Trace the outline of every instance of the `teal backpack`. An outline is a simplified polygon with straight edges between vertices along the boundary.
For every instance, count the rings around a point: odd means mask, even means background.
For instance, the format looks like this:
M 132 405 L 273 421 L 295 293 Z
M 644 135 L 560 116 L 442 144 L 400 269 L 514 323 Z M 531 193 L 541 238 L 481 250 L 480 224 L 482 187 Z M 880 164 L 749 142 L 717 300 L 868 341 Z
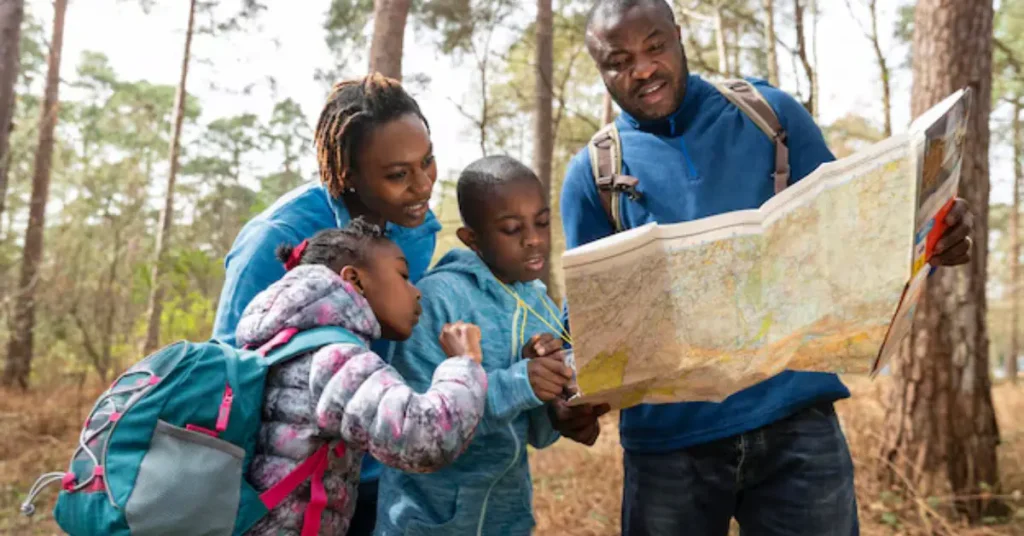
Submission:
M 43 474 L 32 487 L 20 511 L 31 517 L 34 499 L 45 486 L 60 481 L 62 486 L 53 514 L 61 529 L 72 535 L 238 535 L 244 533 L 307 479 L 311 479 L 311 497 L 302 534 L 318 534 L 322 510 L 328 501 L 321 481 L 331 453 L 344 455 L 344 442 L 323 446 L 275 486 L 260 495 L 246 479 L 261 424 L 265 379 L 271 366 L 331 343 L 365 344 L 354 334 L 341 327 L 323 327 L 299 332 L 293 329 L 285 330 L 257 350 L 238 350 L 217 341 L 202 343 L 178 342 L 155 352 L 125 371 L 97 400 L 86 421 L 67 472 Z

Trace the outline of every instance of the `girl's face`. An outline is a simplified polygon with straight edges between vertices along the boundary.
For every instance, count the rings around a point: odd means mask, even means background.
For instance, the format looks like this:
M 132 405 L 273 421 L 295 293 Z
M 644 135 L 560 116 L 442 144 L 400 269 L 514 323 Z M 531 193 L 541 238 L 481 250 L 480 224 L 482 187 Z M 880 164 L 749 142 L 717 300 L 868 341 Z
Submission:
M 359 147 L 351 180 L 345 186 L 355 188 L 356 192 L 346 197 L 346 203 L 354 203 L 358 213 L 362 212 L 371 221 L 380 225 L 388 221 L 404 227 L 415 227 L 424 223 L 428 209 L 428 203 L 437 173 L 436 165 L 428 130 L 422 120 L 414 114 L 407 114 L 373 129 Z
M 364 266 L 346 266 L 341 271 L 341 277 L 361 290 L 381 326 L 381 336 L 386 339 L 396 341 L 404 341 L 410 337 L 422 311 L 420 303 L 421 292 L 410 282 L 408 264 L 400 248 L 392 242 L 385 242 L 374 245 Z

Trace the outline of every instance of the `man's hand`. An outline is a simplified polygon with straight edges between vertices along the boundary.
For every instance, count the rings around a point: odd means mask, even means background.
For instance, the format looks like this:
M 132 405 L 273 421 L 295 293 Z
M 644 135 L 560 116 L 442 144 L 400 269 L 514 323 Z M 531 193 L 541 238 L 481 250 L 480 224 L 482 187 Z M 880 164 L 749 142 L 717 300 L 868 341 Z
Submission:
M 549 402 L 560 397 L 571 379 L 572 375 L 571 369 L 565 365 L 561 359 L 553 357 L 540 357 L 531 359 L 527 365 L 528 378 L 531 386 L 537 398 L 543 402 Z
M 588 404 L 573 407 L 568 405 L 563 399 L 556 399 L 549 406 L 549 414 L 554 428 L 564 437 L 588 446 L 593 446 L 600 434 L 600 426 L 597 418 L 609 412 L 611 408 L 606 404 L 596 406 Z
M 971 260 L 972 240 L 970 236 L 973 230 L 973 214 L 969 209 L 967 202 L 961 198 L 956 198 L 952 207 L 945 217 L 946 229 L 936 244 L 934 252 L 929 261 L 933 266 L 952 266 L 966 264 Z

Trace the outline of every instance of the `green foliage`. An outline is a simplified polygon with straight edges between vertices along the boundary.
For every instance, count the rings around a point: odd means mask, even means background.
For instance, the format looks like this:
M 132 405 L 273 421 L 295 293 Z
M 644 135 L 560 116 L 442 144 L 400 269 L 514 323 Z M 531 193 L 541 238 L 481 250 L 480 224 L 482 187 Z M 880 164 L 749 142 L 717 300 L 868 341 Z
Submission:
M 365 58 L 359 53 L 368 45 L 364 30 L 371 20 L 374 10 L 374 0 L 331 0 L 323 25 L 326 34 L 325 41 L 335 61 L 334 65 L 325 69 L 318 69 L 314 77 L 323 83 L 330 84 L 342 78 L 343 73 L 355 62 Z
M 885 138 L 883 131 L 870 120 L 861 115 L 850 113 L 838 119 L 822 129 L 829 147 L 838 158 L 847 156 Z
M 160 193 L 152 190 L 166 179 L 168 148 L 175 94 L 174 86 L 126 80 L 114 70 L 105 54 L 85 51 L 70 71 L 57 131 L 45 256 L 40 278 L 47 283 L 37 290 L 36 361 L 90 370 L 105 378 L 125 364 L 137 359 L 150 286 L 150 266 L 159 213 Z M 223 276 L 223 258 L 237 233 L 258 207 L 262 184 L 274 184 L 279 190 L 266 194 L 276 196 L 300 182 L 299 156 L 308 149 L 310 136 L 304 115 L 295 101 L 278 102 L 265 125 L 255 113 L 217 118 L 204 125 L 197 124 L 201 111 L 197 98 L 189 96 L 185 110 L 185 132 L 194 134 L 183 141 L 176 228 L 167 257 L 167 291 L 163 319 L 165 341 L 180 338 L 203 340 L 209 337 Z M 16 124 L 32 127 L 15 129 L 12 136 L 11 190 L 0 242 L 1 283 L 4 297 L 16 278 L 21 238 L 24 233 L 39 111 L 37 98 L 31 98 L 28 85 L 19 89 Z M 253 154 L 269 152 L 281 168 L 258 171 L 252 168 Z M 5 339 L 10 302 L 0 299 L 0 339 Z M 24 46 L 22 54 L 30 56 L 43 45 Z

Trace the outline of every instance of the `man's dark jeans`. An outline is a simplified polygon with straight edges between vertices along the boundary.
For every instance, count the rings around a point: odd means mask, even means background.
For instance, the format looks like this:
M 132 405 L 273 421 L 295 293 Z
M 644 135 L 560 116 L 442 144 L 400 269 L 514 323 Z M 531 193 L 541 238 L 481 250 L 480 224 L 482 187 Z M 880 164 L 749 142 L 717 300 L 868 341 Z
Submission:
M 734 516 L 740 524 L 741 534 L 753 536 L 855 536 L 859 534 L 852 459 L 832 403 L 814 406 L 768 426 L 737 436 L 669 453 L 647 454 L 626 452 L 622 527 L 624 536 L 724 536 L 728 534 L 730 519 Z

